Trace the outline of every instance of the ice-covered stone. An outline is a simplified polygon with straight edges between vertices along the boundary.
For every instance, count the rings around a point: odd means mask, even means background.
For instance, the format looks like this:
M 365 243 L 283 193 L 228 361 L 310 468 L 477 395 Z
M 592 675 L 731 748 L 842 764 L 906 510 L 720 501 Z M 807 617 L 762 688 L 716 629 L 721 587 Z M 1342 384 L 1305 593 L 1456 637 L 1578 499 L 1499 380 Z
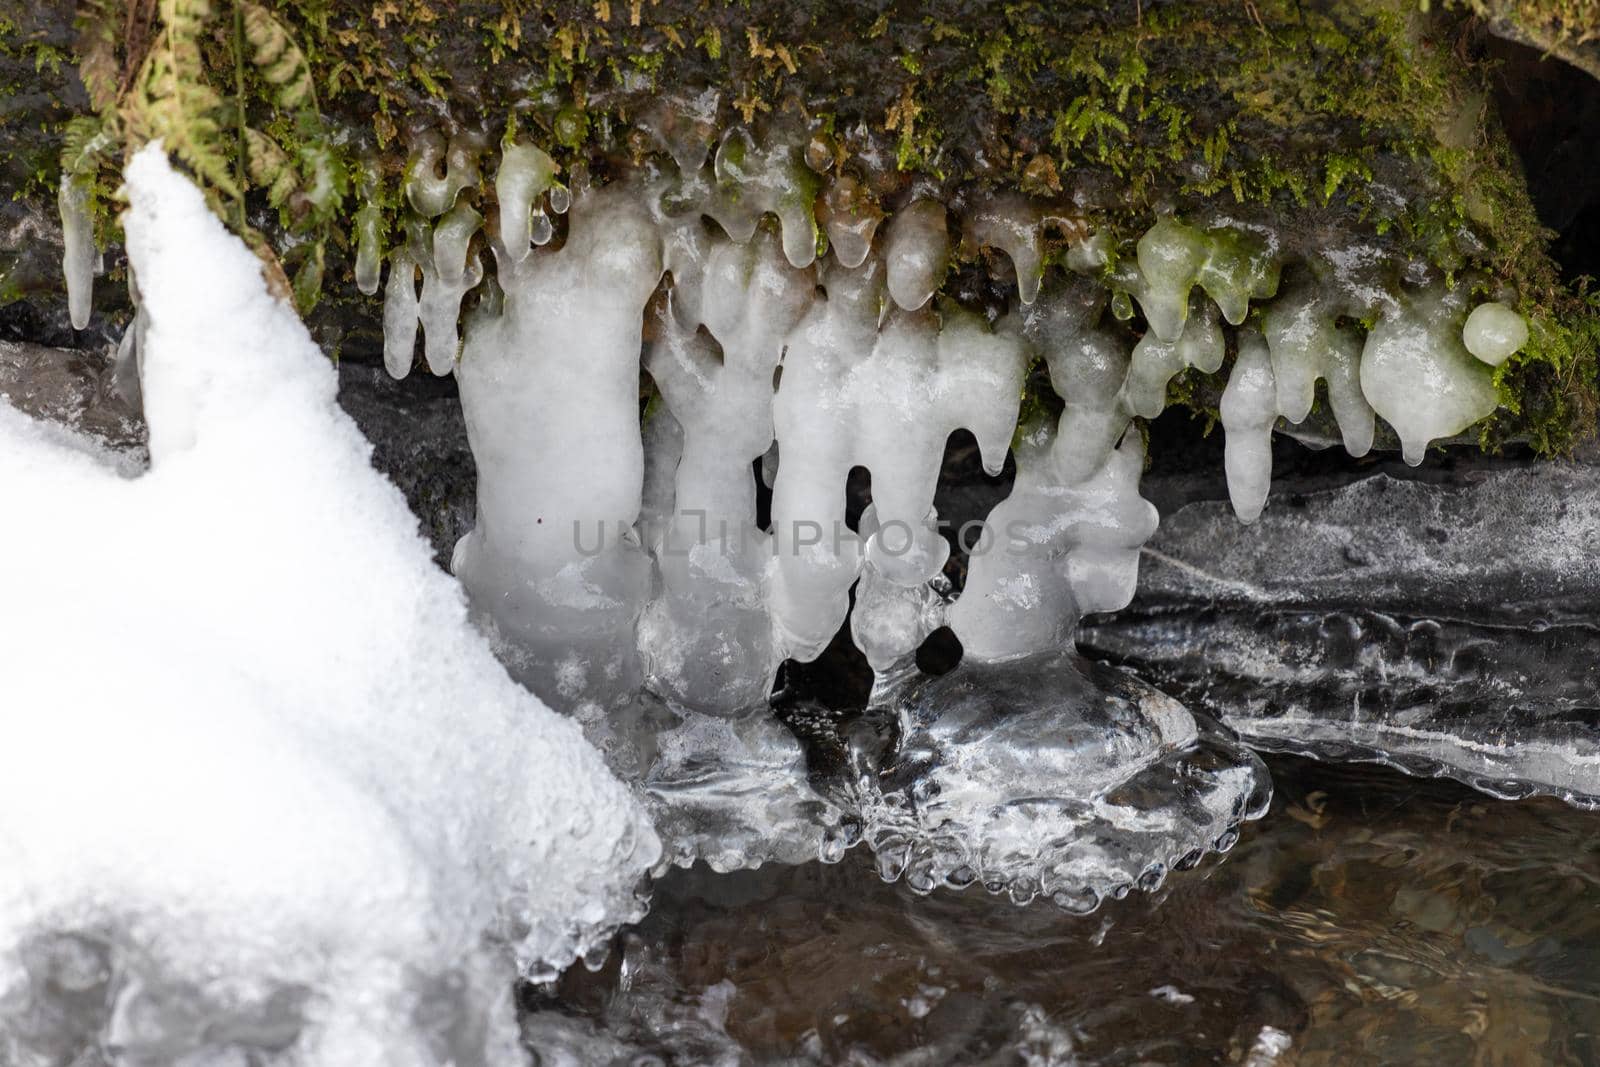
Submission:
M 1224 502 L 1194 502 L 1165 517 L 1143 563 L 1137 607 L 1115 620 L 1097 620 L 1081 638 L 1087 647 L 1127 663 L 1227 722 L 1256 744 L 1338 758 L 1379 759 L 1417 772 L 1449 774 L 1504 796 L 1546 791 L 1589 804 L 1600 795 L 1600 747 L 1594 727 L 1593 668 L 1584 658 L 1600 619 L 1600 581 L 1592 562 L 1600 552 L 1600 476 L 1589 466 L 1544 466 L 1415 480 L 1381 473 L 1333 490 L 1295 486 L 1297 507 L 1270 509 L 1250 528 L 1240 526 Z

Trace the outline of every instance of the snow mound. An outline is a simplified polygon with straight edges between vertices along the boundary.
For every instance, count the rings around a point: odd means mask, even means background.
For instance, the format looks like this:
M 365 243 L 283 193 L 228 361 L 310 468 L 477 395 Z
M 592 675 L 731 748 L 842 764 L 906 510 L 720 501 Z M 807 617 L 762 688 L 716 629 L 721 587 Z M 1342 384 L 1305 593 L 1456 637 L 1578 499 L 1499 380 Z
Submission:
M 126 479 L 59 433 L 0 404 L 0 598 L 0 1063 L 62 1064 L 95 1047 L 117 1064 L 282 1063 L 341 1066 L 521 1062 L 511 1003 L 512 964 L 538 978 L 568 964 L 642 911 L 634 890 L 661 850 L 643 812 L 576 728 L 512 682 L 469 623 L 460 587 L 435 567 L 400 494 L 369 467 L 369 445 L 334 403 L 336 376 L 290 309 L 267 293 L 256 259 L 211 216 L 199 192 L 151 146 L 128 165 L 125 230 L 150 325 L 141 356 L 152 470 Z

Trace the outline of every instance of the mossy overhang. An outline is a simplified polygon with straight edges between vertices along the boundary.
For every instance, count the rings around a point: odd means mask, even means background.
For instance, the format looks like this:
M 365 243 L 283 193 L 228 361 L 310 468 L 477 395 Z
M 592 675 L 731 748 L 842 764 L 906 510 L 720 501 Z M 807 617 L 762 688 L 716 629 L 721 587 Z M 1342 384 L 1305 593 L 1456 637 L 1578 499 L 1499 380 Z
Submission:
M 1592 0 L 1428 5 L 1398 0 L 1347 2 L 1144 0 L 1108 3 L 936 0 L 917 4 L 843 0 L 269 0 L 263 5 L 289 29 L 310 66 L 328 149 L 346 176 L 329 235 L 323 323 L 334 330 L 340 307 L 358 299 L 348 283 L 348 225 L 358 206 L 351 173 L 370 174 L 395 226 L 406 126 L 419 120 L 496 135 L 512 125 L 546 144 L 562 164 L 604 181 L 652 152 L 636 121 L 665 94 L 714 100 L 713 131 L 737 124 L 822 139 L 835 170 L 853 173 L 890 208 L 914 190 L 958 203 L 980 190 L 1013 189 L 1071 204 L 1129 243 L 1161 211 L 1270 219 L 1294 247 L 1352 235 L 1481 287 L 1514 293 L 1534 332 L 1528 348 L 1498 372 L 1504 407 L 1482 430 L 1486 446 L 1521 438 L 1545 454 L 1562 451 L 1594 426 L 1597 301 L 1580 285 L 1564 285 L 1491 102 L 1481 40 L 1491 27 L 1579 49 L 1595 39 Z M 275 112 L 271 89 L 255 72 L 238 80 L 226 0 L 218 0 L 195 79 L 208 79 L 294 152 L 298 129 Z M 84 3 L 77 45 L 107 39 L 124 87 L 165 4 L 120 5 Z M 13 55 L 19 41 L 54 70 L 65 47 L 57 17 L 34 15 L 0 28 Z M 303 248 L 292 218 L 272 217 L 260 188 L 249 194 L 250 219 L 279 243 Z M 43 135 L 84 97 L 66 68 Z M 45 195 L 54 177 L 34 153 L 24 196 Z M 982 301 L 981 271 L 960 272 L 963 298 Z M 114 189 L 114 160 L 96 180 Z

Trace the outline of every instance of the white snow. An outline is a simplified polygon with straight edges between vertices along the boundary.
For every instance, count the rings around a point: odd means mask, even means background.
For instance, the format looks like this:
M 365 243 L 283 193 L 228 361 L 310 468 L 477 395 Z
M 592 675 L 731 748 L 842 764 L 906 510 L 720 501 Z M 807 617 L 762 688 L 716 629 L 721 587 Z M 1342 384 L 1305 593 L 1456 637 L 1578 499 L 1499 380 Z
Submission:
M 152 470 L 130 480 L 0 404 L 0 591 L 0 1034 L 0 1059 L 11 1063 L 30 1049 L 71 1060 L 74 1042 L 108 1041 L 137 1062 L 178 1062 L 198 1048 L 274 1031 L 296 1064 L 337 1066 L 520 1061 L 510 1003 L 512 961 L 536 976 L 566 964 L 640 911 L 633 889 L 661 851 L 637 804 L 575 727 L 513 683 L 469 624 L 460 588 L 434 567 L 401 495 L 369 467 L 367 442 L 334 404 L 335 374 L 290 310 L 267 294 L 256 259 L 211 216 L 199 192 L 151 146 L 129 163 L 126 238 L 150 323 L 141 362 Z M 47 1026 L 41 999 L 60 994 L 63 967 L 87 953 L 107 958 L 109 1016 Z M 253 1021 L 236 1027 L 194 1024 L 195 1016 Z

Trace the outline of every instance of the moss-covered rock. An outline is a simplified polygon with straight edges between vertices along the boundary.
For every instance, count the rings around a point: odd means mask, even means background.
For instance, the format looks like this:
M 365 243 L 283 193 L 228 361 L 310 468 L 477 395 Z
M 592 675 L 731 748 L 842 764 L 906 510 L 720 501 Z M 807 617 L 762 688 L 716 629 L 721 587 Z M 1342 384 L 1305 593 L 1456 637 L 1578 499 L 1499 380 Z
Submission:
M 352 322 L 355 221 L 387 248 L 400 240 L 408 135 L 419 123 L 492 142 L 513 131 L 546 147 L 565 172 L 603 181 L 738 125 L 803 146 L 812 168 L 856 180 L 862 197 L 890 212 L 917 194 L 962 207 L 997 191 L 1026 193 L 1062 224 L 1044 234 L 1044 268 L 1063 261 L 1069 237 L 1099 232 L 1113 262 L 1163 213 L 1209 223 L 1271 225 L 1288 257 L 1341 245 L 1377 251 L 1402 270 L 1421 265 L 1517 304 L 1532 326 L 1531 343 L 1495 373 L 1504 406 L 1482 431 L 1486 446 L 1521 437 L 1543 452 L 1560 452 L 1593 426 L 1599 332 L 1594 298 L 1562 283 L 1490 99 L 1484 27 L 1571 52 L 1589 46 L 1599 25 L 1592 0 L 1427 5 L 1405 0 L 1347 2 L 1136 0 L 1106 4 L 1028 0 L 935 0 L 919 4 L 833 0 L 238 0 L 166 0 L 136 8 L 87 0 L 76 39 L 87 95 L 64 76 L 49 119 L 19 143 L 33 168 L 22 195 L 43 198 L 56 178 L 43 148 L 73 110 L 90 113 L 122 148 L 162 135 L 239 229 L 261 236 L 264 259 L 285 269 L 305 305 L 322 294 L 321 329 L 334 342 Z M 73 153 L 91 131 L 68 129 L 70 166 L 98 191 L 100 240 L 113 243 L 117 152 Z M 945 290 L 968 304 L 991 303 L 1004 272 L 987 269 L 979 250 L 963 245 Z M 0 37 L 57 65 L 63 48 L 60 20 Z M 482 179 L 463 194 L 491 205 L 491 183 Z M 1178 396 L 1209 396 L 1203 383 L 1179 382 Z M 369 347 L 359 327 L 343 338 L 351 351 Z

